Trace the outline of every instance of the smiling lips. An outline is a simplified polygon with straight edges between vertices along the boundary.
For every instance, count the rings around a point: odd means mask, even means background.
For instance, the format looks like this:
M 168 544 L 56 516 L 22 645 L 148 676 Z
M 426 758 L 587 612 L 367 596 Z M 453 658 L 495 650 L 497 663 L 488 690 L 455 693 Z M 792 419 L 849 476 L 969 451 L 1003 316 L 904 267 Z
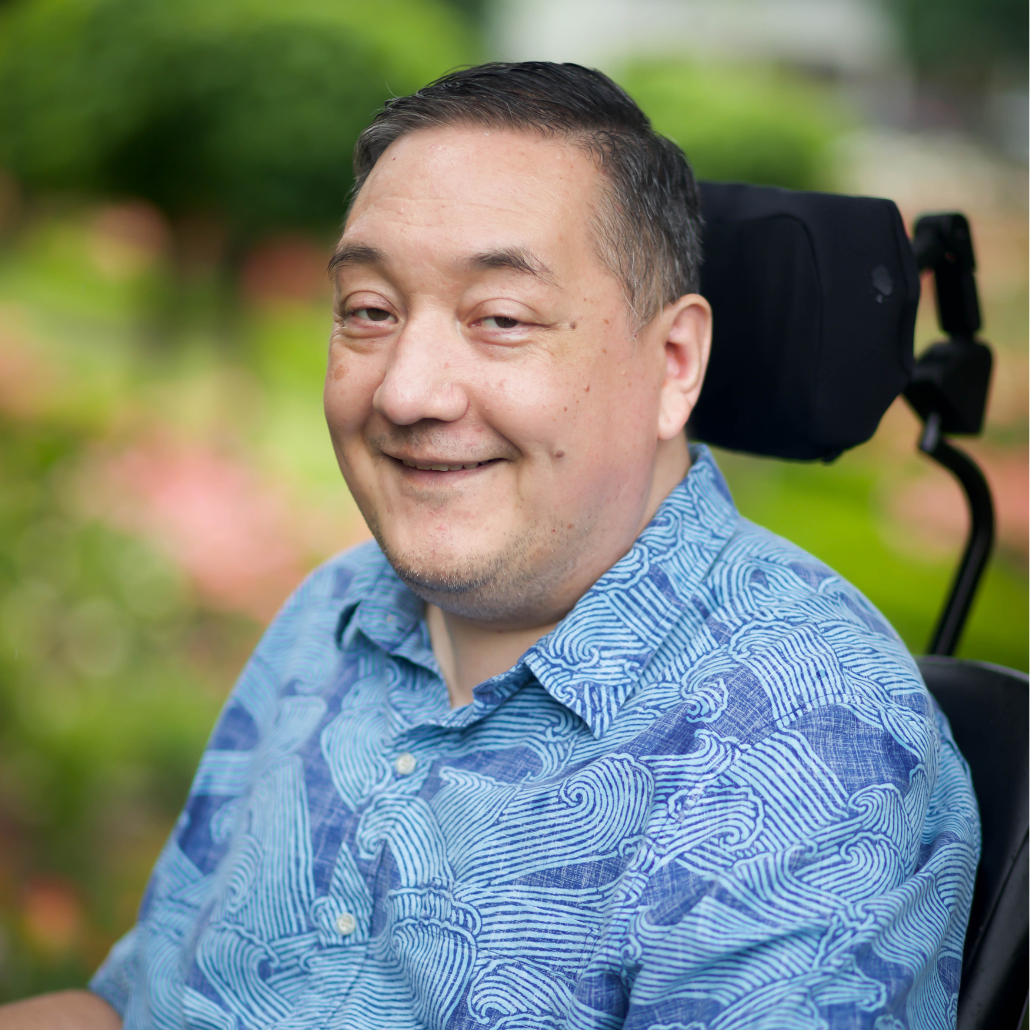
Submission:
M 487 461 L 458 464 L 438 463 L 421 463 L 406 459 L 400 459 L 405 466 L 425 471 L 439 471 L 443 472 L 473 469 L 481 465 L 492 463 L 493 459 Z

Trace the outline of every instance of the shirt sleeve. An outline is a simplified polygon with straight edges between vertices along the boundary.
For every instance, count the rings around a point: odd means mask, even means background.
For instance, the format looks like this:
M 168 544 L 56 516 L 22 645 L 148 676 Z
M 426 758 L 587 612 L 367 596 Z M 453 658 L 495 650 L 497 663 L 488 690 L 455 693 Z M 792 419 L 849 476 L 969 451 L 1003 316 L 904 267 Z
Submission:
M 136 929 L 134 928 L 115 943 L 102 964 L 89 982 L 89 989 L 109 1003 L 124 1019 L 133 985 L 136 954 Z
M 721 1030 L 863 1028 L 890 1030 L 954 1027 L 965 929 L 979 849 L 978 817 L 967 771 L 943 716 L 924 692 L 921 696 L 929 731 L 918 756 L 877 725 L 864 724 L 847 705 L 830 705 L 778 726 L 739 752 L 732 764 L 706 786 L 673 791 L 656 812 L 638 858 L 641 889 L 606 975 L 594 975 L 579 993 L 581 1026 L 607 1026 L 596 1009 L 607 1009 L 625 1030 Z
M 248 790 L 251 757 L 274 721 L 278 697 L 285 684 L 325 678 L 337 657 L 334 634 L 340 611 L 342 592 L 351 578 L 354 555 L 360 558 L 361 548 L 319 568 L 293 593 L 262 637 L 225 704 L 204 750 L 184 808 L 150 876 L 136 926 L 116 943 L 89 983 L 90 989 L 114 1007 L 128 1027 L 149 1027 L 161 1023 L 154 1012 L 181 1009 L 184 960 L 194 921 L 200 918 L 216 867 L 229 846 L 230 828 L 237 809 L 236 800 Z

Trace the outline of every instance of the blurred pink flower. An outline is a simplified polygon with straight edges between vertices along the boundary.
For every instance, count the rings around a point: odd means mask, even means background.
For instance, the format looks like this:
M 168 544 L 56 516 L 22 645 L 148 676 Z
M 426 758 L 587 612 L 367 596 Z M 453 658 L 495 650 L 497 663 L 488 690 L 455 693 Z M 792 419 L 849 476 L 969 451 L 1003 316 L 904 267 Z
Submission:
M 282 300 L 306 301 L 327 299 L 331 292 L 327 271 L 329 250 L 303 237 L 295 236 L 284 236 L 265 241 L 249 254 L 242 270 L 241 281 L 244 293 L 253 302 Z
M 87 241 L 87 252 L 100 272 L 116 280 L 137 275 L 156 261 L 169 249 L 170 231 L 166 219 L 156 207 L 143 201 L 132 201 L 126 203 L 107 205 L 96 212 L 91 233 Z
M 82 902 L 74 886 L 68 881 L 55 876 L 35 876 L 23 886 L 22 909 L 22 919 L 23 931 L 34 946 L 51 957 L 57 957 L 65 954 L 74 946 L 84 929 L 84 910 Z
M 998 541 L 1004 547 L 1026 560 L 1028 552 L 1028 533 L 1030 529 L 1030 456 L 1025 448 L 1002 448 L 977 441 L 970 441 L 966 444 L 983 468 L 993 494 L 996 511 Z
M 54 368 L 39 357 L 13 326 L 4 324 L 7 319 L 0 319 L 0 412 L 20 418 L 30 418 L 41 415 L 50 404 L 57 381 Z
M 968 529 L 967 507 L 958 485 L 945 471 L 932 468 L 919 478 L 901 487 L 891 503 L 893 513 L 919 533 L 923 541 L 940 550 L 960 550 Z M 1028 519 L 1030 479 L 1026 449 L 1005 450 L 975 441 L 959 440 L 958 445 L 971 452 L 982 468 L 989 483 L 995 504 L 997 545 L 1026 562 L 1028 549 Z
M 153 539 L 189 574 L 204 600 L 216 608 L 242 612 L 266 622 L 305 573 L 307 561 L 298 525 L 282 492 L 263 484 L 249 467 L 200 446 L 151 442 L 136 445 L 105 463 L 101 479 L 110 490 L 104 504 L 106 514 L 122 528 Z

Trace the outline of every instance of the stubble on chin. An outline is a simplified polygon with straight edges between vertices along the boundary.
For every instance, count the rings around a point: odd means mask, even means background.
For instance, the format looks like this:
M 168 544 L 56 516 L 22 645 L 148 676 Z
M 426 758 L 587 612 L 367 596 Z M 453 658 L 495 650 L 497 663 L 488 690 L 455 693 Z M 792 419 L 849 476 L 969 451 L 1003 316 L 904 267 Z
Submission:
M 470 620 L 501 623 L 532 620 L 540 613 L 550 612 L 555 592 L 574 562 L 554 560 L 555 554 L 569 551 L 567 538 L 553 540 L 551 547 L 534 546 L 529 534 L 513 537 L 492 553 L 470 553 L 445 564 L 437 556 L 418 551 L 400 551 L 392 546 L 378 519 L 373 515 L 366 518 L 370 530 L 396 574 L 419 598 L 446 611 Z

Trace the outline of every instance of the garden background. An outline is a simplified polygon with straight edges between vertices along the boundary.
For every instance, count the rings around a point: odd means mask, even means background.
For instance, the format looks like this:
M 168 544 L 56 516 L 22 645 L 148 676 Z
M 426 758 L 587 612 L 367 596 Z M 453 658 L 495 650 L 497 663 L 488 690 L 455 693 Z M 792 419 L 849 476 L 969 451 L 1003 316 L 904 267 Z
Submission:
M 451 68 L 504 53 L 503 27 L 517 17 L 531 40 L 536 16 L 515 4 L 451 0 L 0 0 L 0 1000 L 84 982 L 112 942 L 130 926 L 150 867 L 176 817 L 210 725 L 263 626 L 308 569 L 368 534 L 336 470 L 321 416 L 320 395 L 330 317 L 325 267 L 346 201 L 352 140 L 379 104 Z M 895 93 L 832 67 L 770 55 L 699 57 L 695 51 L 611 52 L 601 63 L 686 150 L 700 176 L 891 196 L 910 223 L 922 210 L 963 209 L 970 215 L 979 258 L 985 337 L 995 346 L 996 368 L 986 434 L 968 445 L 986 469 L 998 506 L 999 540 L 959 654 L 1027 669 L 1027 241 L 1025 140 L 991 116 L 1026 89 L 1026 5 L 1005 0 L 894 0 L 877 8 L 893 25 Z M 961 546 L 966 517 L 959 489 L 915 452 L 918 422 L 899 400 L 872 440 L 825 467 L 719 455 L 742 512 L 813 551 L 868 593 L 916 653 L 925 646 Z M 936 337 L 931 288 L 924 281 L 917 346 Z

